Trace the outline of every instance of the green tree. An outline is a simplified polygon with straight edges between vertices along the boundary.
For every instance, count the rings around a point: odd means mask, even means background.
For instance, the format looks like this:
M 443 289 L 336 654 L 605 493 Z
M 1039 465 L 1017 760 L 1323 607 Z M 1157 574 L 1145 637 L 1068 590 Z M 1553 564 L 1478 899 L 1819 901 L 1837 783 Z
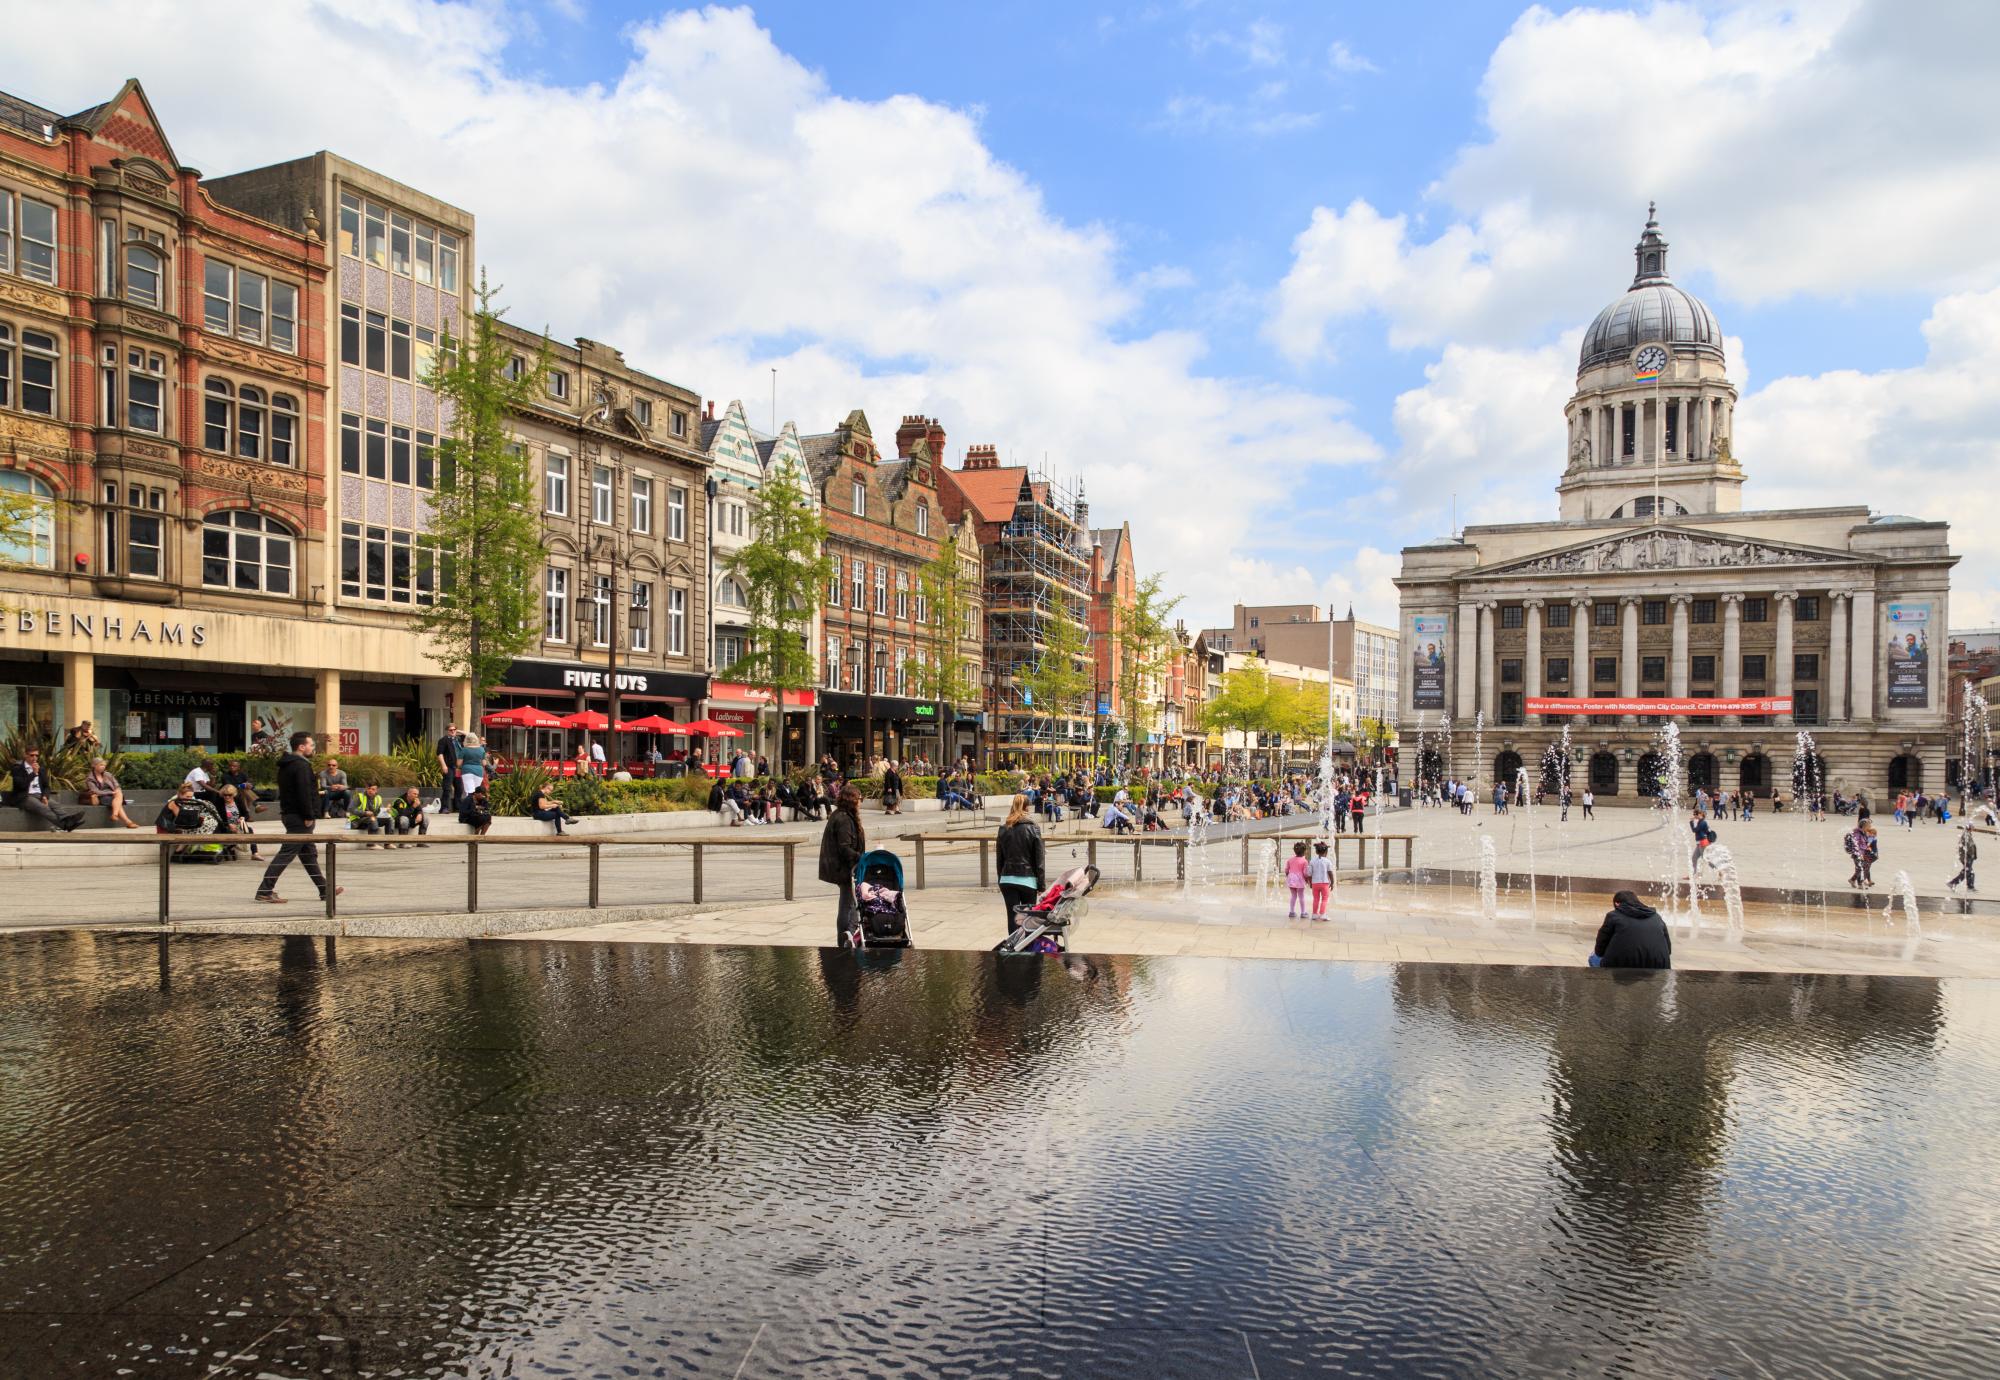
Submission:
M 940 766 L 946 753 L 946 725 L 952 722 L 953 706 L 975 700 L 977 693 L 972 667 L 958 656 L 958 645 L 968 613 L 974 606 L 979 593 L 977 579 L 966 571 L 958 535 L 955 531 L 942 542 L 937 556 L 917 571 L 917 589 L 926 606 L 929 634 L 929 656 L 909 659 L 905 668 L 916 697 L 935 705 Z
M 36 569 L 33 559 L 38 524 L 49 521 L 53 513 L 53 505 L 50 500 L 34 496 L 26 492 L 9 488 L 0 488 L 0 573 L 11 573 Z M 0 613 L 12 612 L 11 608 L 0 597 Z
M 1208 731 L 1249 735 L 1269 731 L 1269 704 L 1272 688 L 1268 672 L 1261 660 L 1252 659 L 1224 676 L 1219 688 L 1214 688 L 1203 710 L 1203 728 Z
M 1357 747 L 1364 751 L 1371 762 L 1380 762 L 1383 752 L 1395 741 L 1396 731 L 1392 725 L 1378 718 L 1364 717 L 1359 721 L 1355 739 Z
M 525 450 L 512 440 L 511 415 L 528 404 L 548 368 L 548 344 L 545 336 L 533 368 L 511 371 L 512 348 L 497 334 L 503 313 L 493 307 L 496 292 L 481 274 L 470 340 L 462 344 L 447 331 L 424 382 L 437 392 L 450 421 L 442 442 L 426 547 L 418 553 L 420 587 L 429 572 L 437 574 L 434 602 L 416 609 L 415 624 L 432 640 L 440 664 L 471 682 L 474 720 L 513 659 L 541 639 L 539 601 L 545 549 L 535 480 Z
M 1139 745 L 1158 723 L 1160 715 L 1156 682 L 1177 642 L 1168 620 L 1181 601 L 1178 597 L 1169 599 L 1162 591 L 1163 575 L 1156 573 L 1139 582 L 1131 604 L 1114 610 L 1114 627 L 1121 658 L 1117 685 L 1125 711 L 1128 767 Z
M 768 688 L 780 720 L 775 771 L 784 772 L 783 702 L 785 692 L 807 689 L 815 682 L 810 632 L 832 572 L 832 557 L 824 550 L 829 533 L 806 484 L 791 465 L 777 465 L 759 488 L 752 506 L 754 540 L 731 554 L 725 569 L 742 586 L 749 611 L 749 635 L 744 655 L 720 673 L 726 678 Z
M 1080 716 L 1083 704 L 1093 688 L 1094 672 L 1084 626 L 1076 609 L 1060 596 L 1055 597 L 1042 624 L 1042 650 L 1034 669 L 1019 679 L 1035 718 L 1047 717 L 1053 725 Z

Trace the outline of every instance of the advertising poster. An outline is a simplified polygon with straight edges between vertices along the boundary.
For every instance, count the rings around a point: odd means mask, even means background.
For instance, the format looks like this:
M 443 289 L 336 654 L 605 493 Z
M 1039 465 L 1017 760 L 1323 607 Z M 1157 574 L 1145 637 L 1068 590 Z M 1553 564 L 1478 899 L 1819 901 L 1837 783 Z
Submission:
M 1446 653 L 1449 630 L 1449 615 L 1428 615 L 1413 617 L 1413 688 L 1412 707 L 1417 710 L 1445 710 L 1446 692 L 1448 659 Z
M 1887 679 L 1886 705 L 1890 708 L 1927 708 L 1929 703 L 1930 651 L 1928 636 L 1932 605 L 1927 602 L 1889 602 L 1884 609 Z

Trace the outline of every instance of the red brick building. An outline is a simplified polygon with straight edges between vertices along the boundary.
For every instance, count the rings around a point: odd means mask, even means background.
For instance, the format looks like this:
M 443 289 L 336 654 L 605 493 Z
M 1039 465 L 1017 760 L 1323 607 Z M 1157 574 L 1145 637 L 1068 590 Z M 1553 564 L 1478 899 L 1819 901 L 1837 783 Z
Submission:
M 936 706 L 922 700 L 910 677 L 911 662 L 937 655 L 938 634 L 919 591 L 918 571 L 936 557 L 947 528 L 936 485 L 947 436 L 935 418 L 905 417 L 896 435 L 896 456 L 883 459 L 863 411 L 856 409 L 832 432 L 801 437 L 801 445 L 830 535 L 828 551 L 834 563 L 822 615 L 822 678 L 819 726 L 822 747 L 847 764 L 868 756 L 906 757 L 921 750 L 937 756 Z
M 1127 665 L 1119 635 L 1122 617 L 1135 605 L 1137 583 L 1129 521 L 1120 527 L 1092 530 L 1090 630 L 1094 657 L 1094 711 L 1099 751 L 1103 750 L 1106 734 L 1114 723 L 1125 721 L 1128 708 L 1120 681 Z
M 242 750 L 260 719 L 265 729 L 312 728 L 336 747 L 343 722 L 314 723 L 321 678 L 348 672 L 379 689 L 377 702 L 404 704 L 435 669 L 406 628 L 347 628 L 327 620 L 332 575 L 327 513 L 328 254 L 317 215 L 289 228 L 221 203 L 177 154 L 139 83 L 129 80 L 105 103 L 68 116 L 0 94 L 0 485 L 40 506 L 26 534 L 7 551 L 10 616 L 0 623 L 0 728 L 55 731 L 88 718 L 107 748 Z

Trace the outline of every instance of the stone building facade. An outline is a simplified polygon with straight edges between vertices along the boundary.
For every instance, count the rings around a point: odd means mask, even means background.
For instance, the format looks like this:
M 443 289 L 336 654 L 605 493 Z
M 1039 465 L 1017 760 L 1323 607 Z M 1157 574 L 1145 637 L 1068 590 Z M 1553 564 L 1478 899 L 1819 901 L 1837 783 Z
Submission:
M 326 459 L 331 433 L 331 260 L 320 222 L 246 210 L 178 158 L 143 89 L 129 80 L 105 103 L 68 117 L 0 94 L 0 485 L 41 505 L 0 598 L 14 609 L 0 629 L 0 730 L 59 731 L 88 718 L 109 748 L 138 751 L 185 747 L 243 750 L 258 719 L 274 729 L 313 728 L 329 746 L 385 750 L 449 684 L 407 631 L 346 623 L 331 597 L 338 565 L 333 488 Z M 338 686 L 346 674 L 356 691 L 344 713 Z
M 1586 331 L 1568 417 L 1568 465 L 1559 482 L 1560 516 L 1553 522 L 1467 527 L 1461 536 L 1405 549 L 1401 572 L 1400 729 L 1406 772 L 1449 773 L 1487 786 L 1525 766 L 1535 778 L 1569 725 L 1573 782 L 1608 800 L 1644 798 L 1661 775 L 1663 725 L 1677 721 L 1688 786 L 1789 793 L 1796 760 L 1827 786 L 1876 792 L 1944 783 L 1948 753 L 1944 669 L 1952 555 L 1945 523 L 1848 507 L 1744 511 L 1744 470 L 1730 448 L 1734 399 L 1715 315 L 1667 277 L 1667 243 L 1650 220 L 1636 248 L 1635 281 Z M 1633 703 L 1615 713 L 1530 712 L 1534 701 Z M 1679 716 L 1645 713 L 1647 699 L 1690 701 Z M 1728 714 L 1694 713 L 1702 700 L 1742 701 Z
M 610 715 L 614 683 L 621 721 L 653 716 L 685 722 L 698 717 L 707 689 L 708 462 L 698 443 L 698 394 L 628 365 L 619 349 L 580 338 L 572 344 L 549 342 L 546 366 L 531 392 L 532 405 L 517 416 L 515 433 L 536 478 L 547 552 L 542 581 L 542 638 L 529 654 L 516 660 L 490 699 L 495 706 L 532 703 L 559 715 L 586 708 Z M 544 338 L 502 322 L 498 338 L 513 351 L 508 367 L 517 374 L 537 367 Z M 651 741 L 618 734 L 614 755 L 631 757 Z M 662 751 L 686 751 L 689 739 L 661 739 Z

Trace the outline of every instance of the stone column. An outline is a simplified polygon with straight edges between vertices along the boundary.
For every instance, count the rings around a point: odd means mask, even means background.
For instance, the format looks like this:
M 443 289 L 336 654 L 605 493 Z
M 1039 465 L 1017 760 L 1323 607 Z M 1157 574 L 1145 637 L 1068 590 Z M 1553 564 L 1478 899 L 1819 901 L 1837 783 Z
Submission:
M 320 753 L 339 753 L 339 734 L 341 715 L 341 672 L 336 669 L 323 669 L 318 672 L 316 679 L 314 731 Z M 461 724 L 468 731 L 478 732 L 475 726 Z
M 1797 592 L 1783 591 L 1774 595 L 1777 606 L 1777 625 L 1774 658 L 1772 693 L 1780 698 L 1792 696 L 1794 683 L 1793 666 L 1794 649 L 1794 606 Z M 1786 712 L 1777 716 L 1777 722 L 1788 726 L 1795 723 L 1794 714 Z
M 1721 596 L 1723 619 L 1722 665 L 1720 682 L 1722 698 L 1735 698 L 1741 696 L 1741 607 L 1743 595 L 1731 593 Z M 1732 714 L 1723 717 L 1723 723 L 1728 726 L 1740 726 L 1741 715 Z
M 1591 601 L 1574 597 L 1570 601 L 1572 624 L 1571 693 L 1574 698 L 1588 698 L 1591 692 L 1590 635 Z
M 63 688 L 64 702 L 61 718 L 54 726 L 59 736 L 67 727 L 79 725 L 84 721 L 95 719 L 94 654 L 87 652 L 58 653 L 63 669 Z M 108 745 L 113 737 L 110 725 L 93 724 L 99 739 Z
M 1879 662 L 1877 649 L 1876 596 L 1872 589 L 1854 591 L 1852 601 L 1852 627 L 1850 661 L 1850 697 L 1849 714 L 1852 721 L 1866 723 L 1874 721 L 1873 696 Z M 1938 659 L 1934 646 L 1933 663 Z
M 1639 697 L 1639 636 L 1640 600 L 1638 596 L 1621 596 L 1621 640 L 1619 697 L 1633 701 Z M 1618 722 L 1625 724 L 1635 723 L 1637 716 L 1632 714 L 1622 714 Z
M 1478 671 L 1478 705 L 1489 725 L 1496 722 L 1495 682 L 1497 669 L 1496 659 L 1494 603 L 1482 602 L 1478 607 L 1479 666 Z
M 1690 678 L 1689 631 L 1691 596 L 1684 594 L 1670 595 L 1672 612 L 1669 692 L 1672 697 L 1685 698 L 1689 693 Z M 1674 716 L 1684 721 L 1685 716 Z
M 1542 696 L 1542 613 L 1544 601 L 1537 599 L 1524 600 L 1525 646 L 1523 677 L 1524 699 Z M 1541 716 L 1527 712 L 1524 702 L 1524 723 L 1535 724 L 1542 722 Z
M 1829 594 L 1830 616 L 1829 630 L 1830 638 L 1828 667 L 1824 680 L 1824 720 L 1829 724 L 1846 722 L 1847 716 L 1845 710 L 1848 687 L 1848 636 L 1849 596 L 1846 591 L 1834 591 Z
M 1477 640 L 1477 605 L 1468 598 L 1458 603 L 1456 717 L 1461 723 L 1470 724 L 1475 712 L 1478 659 Z

